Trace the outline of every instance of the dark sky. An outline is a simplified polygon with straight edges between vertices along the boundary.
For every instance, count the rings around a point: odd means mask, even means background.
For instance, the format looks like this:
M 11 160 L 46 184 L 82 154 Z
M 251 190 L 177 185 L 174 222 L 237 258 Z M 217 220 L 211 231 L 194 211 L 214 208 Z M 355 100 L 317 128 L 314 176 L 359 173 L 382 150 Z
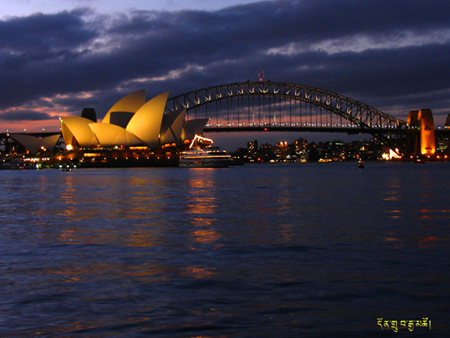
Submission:
M 218 8 L 197 6 L 190 9 L 151 9 L 134 1 L 132 10 L 105 11 L 98 1 L 78 1 L 76 6 L 39 11 L 39 7 L 28 13 L 6 8 L 0 21 L 0 130 L 59 130 L 58 116 L 79 115 L 83 107 L 94 107 L 100 119 L 118 99 L 135 90 L 146 89 L 148 99 L 168 90 L 171 96 L 198 89 L 223 84 L 256 80 L 259 72 L 264 71 L 268 80 L 316 87 L 345 95 L 405 120 L 410 109 L 432 108 L 436 126 L 443 125 L 450 108 L 450 2 L 446 0 L 406 1 L 302 0 L 296 1 L 255 1 Z

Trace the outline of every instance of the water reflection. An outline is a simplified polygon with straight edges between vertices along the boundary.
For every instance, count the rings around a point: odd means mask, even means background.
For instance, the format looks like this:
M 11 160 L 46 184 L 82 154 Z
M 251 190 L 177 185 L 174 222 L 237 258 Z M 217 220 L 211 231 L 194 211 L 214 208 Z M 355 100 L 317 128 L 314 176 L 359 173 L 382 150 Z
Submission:
M 74 184 L 74 178 L 71 176 L 65 176 L 62 181 L 62 185 L 59 196 L 59 201 L 63 204 L 59 210 L 63 216 L 68 217 L 76 217 L 77 215 L 81 216 L 85 215 L 85 212 L 81 213 L 78 210 L 82 209 L 77 207 L 76 188 Z
M 199 230 L 191 232 L 191 236 L 192 236 L 194 241 L 202 243 L 208 243 L 216 241 L 220 238 L 220 236 L 216 231 L 212 230 Z
M 423 184 L 410 185 L 417 175 L 404 176 L 404 170 L 357 171 L 337 166 L 254 166 L 221 170 L 182 170 L 176 167 L 140 170 L 82 170 L 69 173 L 47 172 L 7 179 L 0 183 L 3 191 L 0 268 L 2 284 L 0 310 L 5 315 L 2 323 L 6 330 L 22 337 L 37 335 L 84 335 L 93 337 L 147 335 L 171 337 L 190 336 L 323 336 L 355 327 L 355 336 L 373 335 L 376 316 L 389 316 L 393 298 L 400 314 L 414 318 L 428 315 L 436 317 L 448 307 L 448 216 L 449 210 L 448 181 L 432 179 Z
M 196 170 L 187 170 L 187 186 L 185 191 L 186 207 L 186 215 L 188 220 L 195 228 L 190 233 L 190 237 L 193 242 L 206 244 L 218 241 L 221 236 L 214 228 L 213 226 L 217 219 L 215 216 L 218 207 L 217 202 L 219 192 L 218 191 L 216 179 L 217 172 L 211 169 L 200 169 Z
M 87 197 L 83 188 L 73 182 L 80 177 L 65 177 L 62 181 L 58 198 L 60 205 L 58 214 L 66 219 L 67 225 L 61 229 L 59 239 L 66 243 L 103 244 L 112 243 L 136 247 L 152 247 L 160 245 L 165 241 L 164 227 L 168 224 L 176 224 L 169 220 L 173 218 L 180 222 L 177 226 L 182 227 L 187 222 L 197 228 L 190 230 L 187 234 L 193 243 L 210 243 L 220 240 L 221 234 L 213 227 L 217 221 L 218 198 L 220 194 L 216 174 L 213 170 L 190 170 L 182 172 L 187 176 L 182 178 L 178 176 L 169 178 L 152 177 L 152 172 L 136 172 L 141 175 L 106 176 L 102 178 L 96 171 L 92 176 L 83 178 L 86 186 L 95 186 L 95 189 L 90 189 Z
M 434 247 L 437 243 L 436 242 L 440 240 L 436 237 L 432 237 L 420 236 L 417 240 L 417 244 L 420 248 L 424 249 L 426 248 L 430 248 Z
M 189 267 L 183 268 L 181 272 L 183 276 L 188 277 L 186 278 L 203 279 L 208 279 L 213 277 L 217 275 L 217 273 L 216 269 L 213 269 L 205 267 L 200 267 L 196 266 L 198 267 Z
M 41 269 L 42 276 L 52 277 L 51 283 L 64 283 L 79 282 L 88 283 L 105 279 L 119 279 L 128 280 L 135 279 L 155 282 L 159 282 L 166 279 L 170 276 L 164 274 L 171 272 L 170 268 L 166 266 L 143 261 L 139 258 L 138 262 L 130 263 L 123 263 L 111 261 L 107 261 L 99 262 L 92 256 L 93 252 L 89 251 L 86 260 L 89 261 L 89 265 L 77 263 L 65 264 L 63 263 L 69 263 L 66 259 L 51 263 L 52 267 Z M 152 276 L 151 280 L 147 277 Z
M 188 207 L 187 212 L 197 214 L 214 214 L 214 209 L 217 208 L 216 199 L 216 185 L 214 181 L 214 170 L 191 170 L 188 174 L 186 194 L 186 199 L 188 203 Z

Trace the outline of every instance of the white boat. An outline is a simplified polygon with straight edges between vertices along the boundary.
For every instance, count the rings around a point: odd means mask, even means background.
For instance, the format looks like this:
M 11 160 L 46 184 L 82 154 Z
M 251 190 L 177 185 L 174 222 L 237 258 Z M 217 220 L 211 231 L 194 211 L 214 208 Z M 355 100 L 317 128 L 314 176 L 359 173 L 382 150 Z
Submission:
M 231 155 L 226 152 L 225 150 L 221 150 L 217 148 L 205 148 L 207 149 L 185 151 L 181 153 L 179 166 L 186 168 L 225 168 L 229 166 L 231 162 Z

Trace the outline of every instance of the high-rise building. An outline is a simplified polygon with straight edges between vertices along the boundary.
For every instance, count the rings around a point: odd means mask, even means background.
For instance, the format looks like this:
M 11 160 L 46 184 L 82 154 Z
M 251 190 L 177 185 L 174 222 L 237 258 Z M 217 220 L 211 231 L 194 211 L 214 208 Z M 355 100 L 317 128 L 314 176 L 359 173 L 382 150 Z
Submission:
M 258 141 L 256 140 L 252 142 L 248 142 L 247 145 L 247 150 L 250 152 L 257 151 L 258 149 Z

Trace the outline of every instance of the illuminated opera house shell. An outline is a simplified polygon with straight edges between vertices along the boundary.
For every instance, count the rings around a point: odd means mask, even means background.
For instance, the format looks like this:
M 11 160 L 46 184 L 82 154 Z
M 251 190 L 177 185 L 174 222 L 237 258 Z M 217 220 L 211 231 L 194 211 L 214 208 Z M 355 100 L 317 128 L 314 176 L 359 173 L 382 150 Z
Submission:
M 146 146 L 152 149 L 157 149 L 167 146 L 180 146 L 188 142 L 198 134 L 202 133 L 208 119 L 198 119 L 185 121 L 185 109 L 175 111 L 164 114 L 168 93 L 161 94 L 145 103 L 145 90 L 139 90 L 124 97 L 111 107 L 100 124 L 88 118 L 72 116 L 60 118 L 62 133 L 67 149 L 87 148 L 91 147 L 138 146 Z
M 55 147 L 56 144 L 60 137 L 60 134 L 57 134 L 41 138 L 29 135 L 21 134 L 10 134 L 11 139 L 12 138 L 22 145 L 32 154 L 36 154 L 42 151 L 52 151 Z

